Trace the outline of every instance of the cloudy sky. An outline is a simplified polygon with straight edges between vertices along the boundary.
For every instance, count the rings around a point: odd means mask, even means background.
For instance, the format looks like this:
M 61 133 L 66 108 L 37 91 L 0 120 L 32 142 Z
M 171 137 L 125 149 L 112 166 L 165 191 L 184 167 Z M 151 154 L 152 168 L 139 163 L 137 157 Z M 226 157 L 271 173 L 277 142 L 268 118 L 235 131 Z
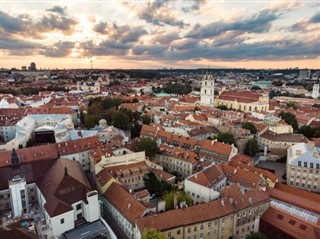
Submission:
M 222 0 L 217 1 L 205 0 L 192 1 L 188 0 L 180 1 L 176 0 L 146 1 L 93 0 L 89 1 L 70 0 L 66 1 L 30 0 L 1 0 L 1 40 L 1 66 L 6 68 L 28 66 L 33 60 L 39 68 L 89 68 L 92 59 L 93 68 L 160 68 L 164 67 L 183 68 L 218 67 L 275 68 L 301 67 L 299 68 L 320 68 L 320 4 L 319 0 L 311 1 L 238 1 Z

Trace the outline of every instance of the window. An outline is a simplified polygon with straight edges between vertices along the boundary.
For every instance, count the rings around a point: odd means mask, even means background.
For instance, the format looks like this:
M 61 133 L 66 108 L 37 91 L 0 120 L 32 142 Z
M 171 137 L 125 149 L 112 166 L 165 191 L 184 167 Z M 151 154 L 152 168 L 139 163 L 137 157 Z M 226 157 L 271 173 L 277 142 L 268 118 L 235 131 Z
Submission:
M 195 233 L 197 231 L 197 227 L 195 225 L 194 229 Z
M 180 228 L 177 232 L 177 235 L 180 235 L 181 231 Z
M 298 161 L 298 166 L 301 167 L 301 161 Z
M 304 162 L 304 167 L 307 167 L 307 162 Z
M 81 203 L 76 206 L 76 210 L 80 210 L 81 208 Z
M 61 219 L 60 220 L 60 224 L 64 224 L 64 218 L 63 218 Z
M 314 166 L 314 164 L 312 163 L 310 163 L 310 168 L 313 168 Z

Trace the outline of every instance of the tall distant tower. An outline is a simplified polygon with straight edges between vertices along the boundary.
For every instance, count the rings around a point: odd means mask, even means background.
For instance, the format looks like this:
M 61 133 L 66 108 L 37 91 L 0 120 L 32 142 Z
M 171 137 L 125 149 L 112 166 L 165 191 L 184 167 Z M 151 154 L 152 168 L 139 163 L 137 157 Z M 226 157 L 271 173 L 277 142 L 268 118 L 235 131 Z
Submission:
M 200 94 L 201 100 L 201 104 L 205 105 L 209 105 L 213 106 L 214 100 L 214 79 L 212 75 L 207 72 L 206 72 L 201 82 L 201 90 Z
M 319 84 L 314 84 L 313 88 L 312 97 L 312 98 L 317 99 L 319 96 Z

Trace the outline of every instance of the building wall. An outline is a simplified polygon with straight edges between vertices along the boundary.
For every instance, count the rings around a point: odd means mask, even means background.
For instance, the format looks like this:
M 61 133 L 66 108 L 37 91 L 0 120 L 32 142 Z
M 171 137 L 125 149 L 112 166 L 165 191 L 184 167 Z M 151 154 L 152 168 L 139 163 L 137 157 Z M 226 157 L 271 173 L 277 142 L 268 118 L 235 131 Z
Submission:
M 84 171 L 85 170 L 89 170 L 90 168 L 90 154 L 92 150 L 88 150 L 86 151 L 80 152 L 73 154 L 64 155 L 62 152 L 61 156 L 62 154 L 64 158 L 69 158 L 67 159 L 78 161 L 81 165 Z
M 54 236 L 59 236 L 64 233 L 64 232 L 74 228 L 74 212 L 75 211 L 71 210 L 70 211 L 51 218 L 49 216 L 49 220 L 50 224 L 49 225 L 52 230 Z
M 156 160 L 159 160 L 160 165 L 170 172 L 175 172 L 182 175 L 183 178 L 185 178 L 191 175 L 192 175 L 193 170 L 193 166 L 192 163 L 187 162 L 182 158 L 176 158 L 170 155 L 166 155 L 156 154 L 155 157 Z
M 101 161 L 95 164 L 92 164 L 92 169 L 90 170 L 94 171 L 95 174 L 98 174 L 103 168 L 115 166 L 131 164 L 145 161 L 145 152 L 143 151 L 141 152 L 134 152 L 126 153 L 121 155 L 117 155 L 109 157 L 103 156 L 102 157 Z
M 22 216 L 26 211 L 27 213 L 28 203 L 28 192 L 25 179 L 24 178 L 20 178 L 18 179 L 14 179 L 10 181 L 9 182 L 9 186 L 11 202 L 11 207 L 13 215 L 13 216 L 17 217 L 18 216 Z
M 240 110 L 244 112 L 263 111 L 269 111 L 269 103 L 270 102 L 266 101 L 265 97 L 261 97 L 259 98 L 263 98 L 257 102 L 248 103 L 244 103 L 233 101 L 224 100 L 220 99 L 216 99 L 215 102 L 215 106 L 225 106 L 231 109 L 238 110 Z
M 10 126 L 1 126 L 0 129 L 0 141 L 2 141 L 6 143 L 14 139 L 16 135 L 16 126 L 14 125 Z
M 104 205 L 104 209 L 111 216 L 113 220 L 120 228 L 129 238 L 134 238 L 134 225 L 133 225 L 116 209 L 109 201 L 104 198 L 103 197 Z
M 294 187 L 312 191 L 315 192 L 320 192 L 320 172 L 319 168 L 317 169 L 315 164 L 315 168 L 301 167 L 294 166 L 288 164 L 287 167 L 287 184 Z M 319 159 L 319 163 L 320 165 L 320 161 Z
M 235 220 L 235 228 L 234 233 L 239 239 L 243 239 L 251 232 L 257 232 L 259 229 L 259 222 L 260 218 L 265 211 L 269 208 L 269 202 L 265 202 L 265 203 L 255 205 L 251 207 L 247 208 L 244 209 L 236 213 Z
M 184 182 L 185 189 L 184 190 L 190 195 L 193 200 L 194 203 L 199 203 L 211 201 L 217 199 L 220 195 L 220 190 L 224 187 L 226 183 L 226 179 L 223 180 L 217 184 L 216 184 L 214 188 L 209 188 L 195 183 L 191 181 L 186 179 Z
M 84 218 L 89 222 L 93 222 L 99 219 L 100 215 L 100 204 L 98 198 L 98 192 L 96 191 L 91 191 L 86 194 L 88 204 L 82 203 L 84 210 L 83 208 Z
M 185 226 L 168 230 L 163 232 L 168 238 L 181 239 L 194 239 L 194 238 L 198 239 L 202 238 L 203 239 L 226 239 L 230 238 L 233 234 L 234 216 L 232 215 L 227 215 L 227 216 L 217 219 Z

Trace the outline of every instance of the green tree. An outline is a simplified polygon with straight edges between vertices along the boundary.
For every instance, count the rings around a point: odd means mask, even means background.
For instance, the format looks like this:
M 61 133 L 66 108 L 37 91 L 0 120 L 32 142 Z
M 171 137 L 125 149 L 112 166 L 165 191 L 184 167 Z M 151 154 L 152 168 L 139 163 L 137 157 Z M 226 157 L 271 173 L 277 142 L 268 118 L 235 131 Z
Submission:
M 138 150 L 141 151 L 145 151 L 146 156 L 151 157 L 155 156 L 155 155 L 158 151 L 157 142 L 149 138 L 142 138 L 139 142 L 138 146 Z
M 255 85 L 251 87 L 251 90 L 261 90 L 261 88 L 257 85 Z
M 172 191 L 165 194 L 164 193 L 163 199 L 165 202 L 165 206 L 166 210 L 173 210 L 174 208 L 174 200 L 175 196 L 177 200 L 177 204 L 180 208 L 180 203 L 184 201 L 185 201 L 188 206 L 192 205 L 192 200 L 191 198 L 186 192 L 182 191 Z
M 131 139 L 138 138 L 136 137 L 140 137 L 140 133 L 142 126 L 141 124 L 140 126 L 140 124 L 136 122 L 131 128 Z
M 141 118 L 142 124 L 144 124 L 149 125 L 151 121 L 150 115 L 146 114 L 142 115 Z
M 245 147 L 245 154 L 251 157 L 255 156 L 258 151 L 258 142 L 254 139 L 250 139 L 252 140 L 248 140 Z
M 235 140 L 232 134 L 226 133 L 219 133 L 217 136 L 217 140 L 220 142 L 226 143 L 232 145 L 230 144 L 235 144 Z
M 121 111 L 117 111 L 113 117 L 112 122 L 113 122 L 113 126 L 120 129 L 124 130 L 129 129 L 130 125 L 130 119 L 126 114 Z
M 167 237 L 162 233 L 153 228 L 147 228 L 145 229 L 144 230 L 142 235 L 142 239 L 168 239 L 168 237 Z
M 84 110 L 81 110 L 79 116 L 79 117 L 81 124 L 84 124 L 85 122 L 85 115 L 83 111 Z
M 250 122 L 246 122 L 242 124 L 242 128 L 250 130 L 251 135 L 252 134 L 256 134 L 257 133 L 257 129 L 256 129 L 255 125 Z
M 304 125 L 299 128 L 299 133 L 303 134 L 305 136 L 310 139 L 311 138 L 314 136 L 315 131 L 316 130 L 311 127 L 306 125 Z
M 268 239 L 268 237 L 264 234 L 261 232 L 250 232 L 250 234 L 249 234 L 244 238 L 247 239 Z
M 99 120 L 99 116 L 90 114 L 87 114 L 85 117 L 84 121 L 85 125 L 88 129 L 93 128 L 97 123 L 98 125 Z
M 297 130 L 299 126 L 295 115 L 289 112 L 286 113 L 282 111 L 279 115 L 285 122 L 292 126 L 294 130 Z
M 290 108 L 297 109 L 298 108 L 298 104 L 297 103 L 293 101 L 290 101 L 286 103 L 285 108 Z
M 228 107 L 224 105 L 220 105 L 216 107 L 219 109 L 222 110 L 228 110 Z
M 145 175 L 144 179 L 146 187 L 150 193 L 155 193 L 160 197 L 162 197 L 164 193 L 171 191 L 174 189 L 173 186 L 165 181 L 161 180 L 156 176 L 154 172 L 150 171 L 147 175 Z

